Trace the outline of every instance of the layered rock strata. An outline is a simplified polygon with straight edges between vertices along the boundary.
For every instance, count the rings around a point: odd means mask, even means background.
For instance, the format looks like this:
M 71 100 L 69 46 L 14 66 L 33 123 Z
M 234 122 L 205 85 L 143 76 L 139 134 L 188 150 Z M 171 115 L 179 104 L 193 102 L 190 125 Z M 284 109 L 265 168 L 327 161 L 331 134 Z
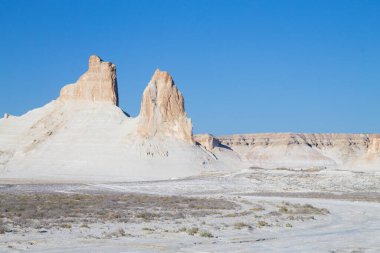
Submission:
M 61 90 L 58 100 L 63 102 L 70 101 L 104 102 L 111 103 L 118 106 L 118 94 L 116 72 L 116 66 L 110 62 L 106 62 L 102 61 L 100 57 L 93 55 L 89 59 L 89 67 L 87 72 L 82 75 L 76 83 L 71 84 L 64 86 Z
M 243 160 L 250 162 L 254 166 L 269 168 L 277 168 L 281 167 L 294 168 L 327 167 L 348 167 L 357 169 L 361 169 L 370 167 L 374 169 L 380 164 L 375 164 L 376 160 L 380 155 L 380 135 L 376 134 L 307 134 L 285 133 L 272 133 L 268 134 L 250 134 L 223 136 L 217 137 L 221 144 L 229 147 L 239 154 Z

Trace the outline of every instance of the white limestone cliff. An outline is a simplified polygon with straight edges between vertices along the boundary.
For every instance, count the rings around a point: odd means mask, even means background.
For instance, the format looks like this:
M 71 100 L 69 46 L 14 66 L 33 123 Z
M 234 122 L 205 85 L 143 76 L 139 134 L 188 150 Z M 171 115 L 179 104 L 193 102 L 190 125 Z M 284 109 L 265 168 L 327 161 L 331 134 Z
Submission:
M 251 134 L 233 135 L 216 137 L 222 144 L 231 148 L 245 161 L 253 167 L 270 168 L 292 168 L 296 169 L 325 168 L 329 168 L 353 170 L 380 170 L 380 150 L 379 145 L 380 135 L 376 134 L 309 134 L 287 133 L 264 133 L 262 134 Z

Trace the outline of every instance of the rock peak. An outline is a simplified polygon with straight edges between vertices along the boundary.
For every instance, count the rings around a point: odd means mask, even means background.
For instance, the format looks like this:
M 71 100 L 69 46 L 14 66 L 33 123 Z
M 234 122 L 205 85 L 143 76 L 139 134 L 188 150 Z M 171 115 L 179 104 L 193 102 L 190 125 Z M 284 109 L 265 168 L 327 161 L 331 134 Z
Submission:
M 104 61 L 98 56 L 96 55 L 91 55 L 89 59 L 89 69 L 100 64 L 100 63 Z
M 168 85 L 174 85 L 174 82 L 171 76 L 168 72 L 164 71 L 159 70 L 161 69 L 156 69 L 154 74 L 150 82 L 156 82 Z
M 192 127 L 191 120 L 186 117 L 184 103 L 184 99 L 181 93 L 178 89 L 169 73 L 164 71 L 157 69 L 154 74 L 145 90 L 144 90 L 139 118 L 140 118 L 138 132 L 145 137 L 152 137 L 157 135 L 172 136 L 185 141 L 193 143 L 192 132 Z
M 116 73 L 116 66 L 110 62 L 104 62 L 100 57 L 95 55 L 91 55 L 89 59 L 89 64 L 88 71 L 81 76 L 76 83 L 67 85 L 61 89 L 60 96 L 58 99 L 60 101 L 76 101 L 99 102 L 107 102 L 118 106 L 118 93 Z

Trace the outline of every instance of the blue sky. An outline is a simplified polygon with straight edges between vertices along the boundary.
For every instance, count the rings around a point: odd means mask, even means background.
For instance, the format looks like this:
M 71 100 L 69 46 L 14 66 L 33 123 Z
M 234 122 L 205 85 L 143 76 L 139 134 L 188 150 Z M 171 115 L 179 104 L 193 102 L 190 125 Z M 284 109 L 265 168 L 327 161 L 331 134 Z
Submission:
M 64 0 L 58 1 L 0 0 L 0 113 L 22 114 L 29 110 L 43 105 L 57 97 L 62 86 L 74 82 L 86 70 L 89 55 L 96 54 L 116 64 L 119 84 L 120 106 L 133 116 L 138 114 L 143 90 L 156 68 L 169 71 L 185 97 L 186 111 L 193 121 L 195 133 L 206 132 L 217 134 L 260 132 L 380 132 L 380 1 L 356 0 L 301 1 L 207 0 L 96 1 Z

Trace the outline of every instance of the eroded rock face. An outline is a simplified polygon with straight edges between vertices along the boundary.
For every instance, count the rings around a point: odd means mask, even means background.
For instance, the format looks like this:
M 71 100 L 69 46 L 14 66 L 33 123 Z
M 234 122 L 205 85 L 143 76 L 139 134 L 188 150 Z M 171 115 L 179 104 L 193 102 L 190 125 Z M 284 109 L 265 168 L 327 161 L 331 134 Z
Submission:
M 181 93 L 176 86 L 171 76 L 167 72 L 156 70 L 151 80 L 145 90 L 144 90 L 139 118 L 140 118 L 138 129 L 139 134 L 147 138 L 159 135 L 168 136 L 172 136 L 185 141 L 193 143 L 192 132 L 192 125 L 191 120 L 186 117 L 184 105 L 184 99 Z
M 209 134 L 198 134 L 194 136 L 194 140 L 198 143 L 204 147 L 208 150 L 210 151 L 212 150 L 220 144 L 219 142 L 213 135 Z
M 98 56 L 92 55 L 89 60 L 89 67 L 87 72 L 82 75 L 76 83 L 67 85 L 62 88 L 60 94 L 59 101 L 77 101 L 100 102 L 107 102 L 118 106 L 118 94 L 116 74 L 116 66 L 110 62 L 105 62 L 101 60 Z
M 380 135 L 376 134 L 308 134 L 286 133 L 264 133 L 260 134 L 249 134 L 224 136 L 216 137 L 223 145 L 228 146 L 238 153 L 242 158 L 249 162 L 254 166 L 266 168 L 298 168 L 337 167 L 353 169 L 374 168 L 378 167 L 377 160 L 380 155 Z
M 371 143 L 369 147 L 369 153 L 372 154 L 376 154 L 380 156 L 380 136 L 376 137 L 378 138 L 374 137 L 371 139 Z

